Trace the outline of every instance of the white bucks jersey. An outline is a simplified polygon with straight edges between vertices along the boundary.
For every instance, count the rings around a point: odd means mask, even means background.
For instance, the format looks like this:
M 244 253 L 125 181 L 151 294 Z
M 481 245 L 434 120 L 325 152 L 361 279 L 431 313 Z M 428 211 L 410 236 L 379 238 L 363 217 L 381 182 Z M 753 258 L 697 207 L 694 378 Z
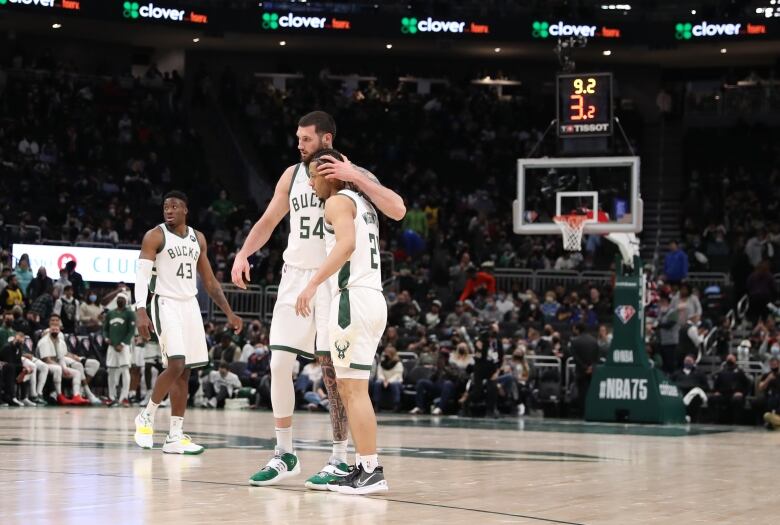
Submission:
M 156 257 L 149 288 L 153 294 L 176 299 L 184 299 L 193 297 L 197 295 L 196 279 L 197 271 L 197 262 L 200 255 L 200 248 L 194 229 L 190 227 L 187 228 L 187 233 L 182 237 L 168 230 L 165 224 L 157 226 L 164 232 L 164 245 Z
M 287 247 L 283 254 L 284 263 L 302 269 L 318 269 L 325 257 L 324 228 L 324 203 L 309 185 L 309 176 L 304 163 L 300 163 L 295 169 L 289 193 L 290 230 Z
M 382 291 L 381 267 L 380 263 L 379 242 L 378 217 L 374 207 L 362 196 L 354 191 L 344 189 L 337 194 L 346 196 L 353 200 L 356 206 L 356 215 L 354 219 L 355 236 L 355 249 L 350 258 L 336 275 L 332 277 L 332 289 L 334 293 L 339 290 L 356 287 L 363 287 Z M 336 243 L 335 233 L 330 225 L 326 225 L 326 250 L 329 255 Z

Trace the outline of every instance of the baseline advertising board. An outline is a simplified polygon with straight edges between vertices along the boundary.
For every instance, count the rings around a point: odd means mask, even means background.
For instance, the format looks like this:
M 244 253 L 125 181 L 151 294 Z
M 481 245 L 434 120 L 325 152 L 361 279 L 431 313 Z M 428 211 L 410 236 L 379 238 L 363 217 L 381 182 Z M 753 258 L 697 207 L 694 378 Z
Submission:
M 17 260 L 24 254 L 29 254 L 31 270 L 35 272 L 42 266 L 46 268 L 47 274 L 50 278 L 57 279 L 60 271 L 70 261 L 77 261 L 77 270 L 88 282 L 135 283 L 136 267 L 140 251 L 136 250 L 116 249 L 24 244 L 14 244 L 12 249 L 13 257 Z

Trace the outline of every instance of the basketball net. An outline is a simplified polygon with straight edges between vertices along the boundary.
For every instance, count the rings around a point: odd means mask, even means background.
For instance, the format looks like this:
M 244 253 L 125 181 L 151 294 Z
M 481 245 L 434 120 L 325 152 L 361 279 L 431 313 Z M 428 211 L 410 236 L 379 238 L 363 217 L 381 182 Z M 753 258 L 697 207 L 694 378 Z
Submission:
M 564 250 L 569 251 L 581 251 L 582 236 L 584 230 L 584 226 L 589 220 L 588 214 L 569 214 L 567 215 L 560 215 L 553 217 L 553 221 L 558 225 L 562 232 Z

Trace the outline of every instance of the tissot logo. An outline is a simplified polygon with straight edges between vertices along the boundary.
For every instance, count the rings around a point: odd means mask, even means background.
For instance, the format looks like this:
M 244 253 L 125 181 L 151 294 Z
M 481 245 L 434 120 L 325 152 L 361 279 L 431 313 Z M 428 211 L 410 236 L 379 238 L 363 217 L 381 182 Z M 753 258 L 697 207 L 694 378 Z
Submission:
M 430 17 L 423 19 L 419 19 L 415 17 L 405 17 L 401 19 L 401 32 L 405 34 L 430 33 L 460 33 L 483 34 L 488 34 L 490 31 L 489 25 L 472 22 L 458 21 L 436 20 Z
M 137 2 L 125 1 L 123 4 L 123 17 L 130 19 L 134 19 L 143 18 L 159 20 L 168 20 L 176 22 L 189 22 L 194 23 L 205 24 L 209 21 L 207 15 L 196 13 L 196 12 L 158 6 L 151 2 L 147 4 L 140 4 Z
M 683 22 L 675 24 L 675 38 L 679 40 L 690 40 L 696 38 L 721 37 L 728 37 L 750 35 L 758 35 L 767 33 L 767 28 L 765 24 L 719 23 L 714 23 L 703 21 L 696 24 L 688 22 Z
M 262 22 L 261 27 L 266 30 L 276 30 L 280 28 L 291 29 L 315 29 L 319 30 L 323 29 L 344 30 L 352 29 L 350 20 L 341 20 L 334 17 L 303 16 L 299 16 L 292 13 L 281 15 L 271 12 L 265 12 L 262 16 Z

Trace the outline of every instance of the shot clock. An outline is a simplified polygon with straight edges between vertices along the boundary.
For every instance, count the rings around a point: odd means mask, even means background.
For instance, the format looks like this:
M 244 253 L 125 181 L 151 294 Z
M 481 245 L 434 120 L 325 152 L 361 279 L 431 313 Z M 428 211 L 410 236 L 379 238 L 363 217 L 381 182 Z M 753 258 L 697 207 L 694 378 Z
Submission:
M 612 73 L 592 73 L 588 74 L 563 74 L 557 76 L 557 125 L 559 137 L 587 137 L 612 135 L 613 129 L 612 82 Z

